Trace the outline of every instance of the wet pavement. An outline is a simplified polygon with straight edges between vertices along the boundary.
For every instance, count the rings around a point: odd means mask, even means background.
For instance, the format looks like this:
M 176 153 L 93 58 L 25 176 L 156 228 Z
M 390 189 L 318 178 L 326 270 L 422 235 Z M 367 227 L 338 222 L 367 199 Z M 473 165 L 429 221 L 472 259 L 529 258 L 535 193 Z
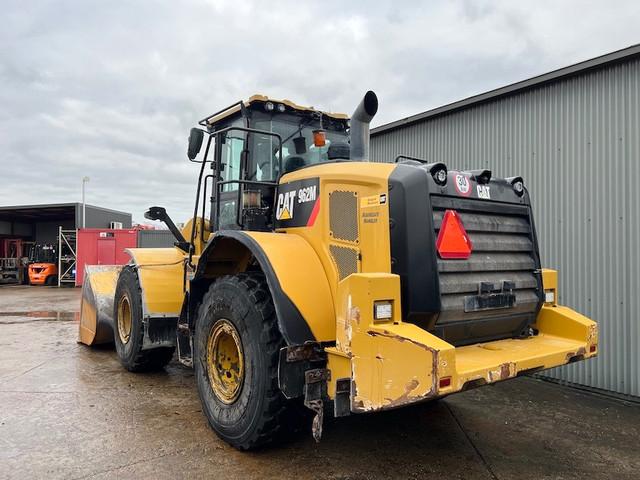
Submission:
M 132 374 L 123 370 L 111 348 L 91 349 L 76 343 L 80 289 L 44 287 L 0 287 L 0 479 L 45 478 L 83 479 L 88 478 L 209 478 L 232 479 L 300 478 L 354 479 L 401 478 L 507 479 L 640 478 L 640 406 L 524 377 L 452 396 L 442 401 L 380 414 L 355 416 L 326 423 L 322 442 L 316 445 L 306 431 L 286 444 L 250 453 L 240 453 L 219 440 L 208 426 L 200 408 L 192 372 L 174 361 L 163 373 Z

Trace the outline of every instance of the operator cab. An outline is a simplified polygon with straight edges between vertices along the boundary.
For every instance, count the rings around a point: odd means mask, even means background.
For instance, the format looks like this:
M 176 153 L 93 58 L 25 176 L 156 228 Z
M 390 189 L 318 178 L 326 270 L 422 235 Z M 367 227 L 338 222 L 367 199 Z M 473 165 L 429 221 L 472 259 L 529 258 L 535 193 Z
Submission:
M 273 203 L 276 185 L 282 175 L 310 165 L 338 161 L 348 161 L 350 157 L 349 136 L 349 118 L 346 114 L 329 113 L 297 105 L 287 100 L 276 100 L 260 95 L 254 95 L 247 101 L 241 101 L 209 116 L 199 122 L 209 136 L 202 162 L 210 164 L 212 172 L 203 178 L 204 199 L 201 212 L 196 212 L 204 218 L 207 192 L 211 192 L 210 225 L 212 231 L 226 229 L 273 230 Z M 188 156 L 193 161 L 197 155 L 205 132 L 196 128 L 191 131 Z

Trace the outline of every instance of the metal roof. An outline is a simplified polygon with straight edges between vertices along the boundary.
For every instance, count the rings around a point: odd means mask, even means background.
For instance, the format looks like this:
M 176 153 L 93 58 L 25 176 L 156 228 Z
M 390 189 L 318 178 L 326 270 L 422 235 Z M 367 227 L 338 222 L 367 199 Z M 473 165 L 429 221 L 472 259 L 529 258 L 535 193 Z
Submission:
M 47 204 L 31 205 L 5 206 L 0 206 L 0 220 L 20 222 L 29 222 L 66 219 L 75 219 L 76 209 L 81 208 L 82 204 L 78 202 L 74 203 Z M 128 213 L 97 206 L 86 204 L 86 207 L 102 211 L 128 215 Z
M 632 46 L 619 50 L 540 75 L 523 81 L 518 82 L 455 102 L 377 127 L 371 130 L 371 135 L 374 136 L 435 117 L 454 112 L 468 107 L 527 90 L 552 82 L 558 79 L 576 75 L 611 64 L 622 62 L 640 56 L 640 43 Z

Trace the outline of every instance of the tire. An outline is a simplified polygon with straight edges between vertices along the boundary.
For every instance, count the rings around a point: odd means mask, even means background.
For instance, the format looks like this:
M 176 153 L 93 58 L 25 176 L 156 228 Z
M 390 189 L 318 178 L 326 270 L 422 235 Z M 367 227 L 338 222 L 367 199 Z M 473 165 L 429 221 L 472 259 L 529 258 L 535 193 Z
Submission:
M 239 275 L 222 277 L 214 282 L 204 296 L 198 311 L 194 343 L 194 367 L 198 390 L 204 413 L 210 425 L 218 436 L 237 449 L 248 450 L 279 440 L 281 429 L 285 426 L 288 403 L 278 387 L 278 365 L 279 351 L 285 344 L 278 328 L 275 310 L 270 293 L 263 274 L 245 273 Z M 237 391 L 221 387 L 216 379 L 220 374 L 221 363 L 209 360 L 216 348 L 216 335 L 222 330 L 239 341 L 238 367 L 234 372 L 238 374 Z
M 45 280 L 45 285 L 48 286 L 56 286 L 57 284 L 57 277 L 54 275 L 49 275 Z
M 118 357 L 123 366 L 130 372 L 142 372 L 162 369 L 172 360 L 175 347 L 164 347 L 148 350 L 142 350 L 144 331 L 142 319 L 142 308 L 141 291 L 137 275 L 133 268 L 125 267 L 119 274 L 114 301 L 114 341 Z

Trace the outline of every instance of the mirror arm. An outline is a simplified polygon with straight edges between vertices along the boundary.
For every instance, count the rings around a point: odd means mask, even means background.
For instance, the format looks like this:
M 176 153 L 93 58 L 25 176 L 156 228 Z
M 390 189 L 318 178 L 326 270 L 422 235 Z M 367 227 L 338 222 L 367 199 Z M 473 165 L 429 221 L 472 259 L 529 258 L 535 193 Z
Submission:
M 167 213 L 165 208 L 156 206 L 150 207 L 144 215 L 145 218 L 151 220 L 159 220 L 166 224 L 169 229 L 177 240 L 175 244 L 177 247 L 186 252 L 190 250 L 190 245 Z

